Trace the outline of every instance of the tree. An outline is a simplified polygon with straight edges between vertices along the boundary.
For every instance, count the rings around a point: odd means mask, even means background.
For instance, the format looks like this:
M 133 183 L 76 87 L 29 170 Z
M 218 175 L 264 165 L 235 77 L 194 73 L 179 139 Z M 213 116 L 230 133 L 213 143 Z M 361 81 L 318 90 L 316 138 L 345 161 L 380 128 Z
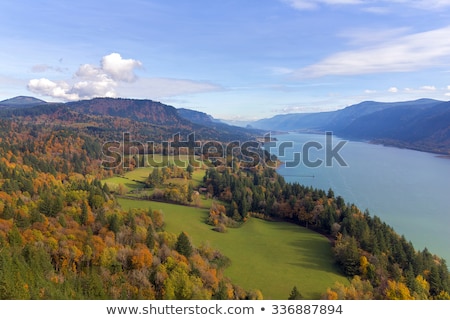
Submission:
M 175 246 L 175 250 L 179 252 L 181 254 L 187 257 L 189 257 L 191 256 L 193 252 L 193 248 L 189 239 L 185 232 L 181 232 L 178 237 Z
M 303 297 L 302 295 L 298 290 L 296 286 L 294 286 L 288 298 L 288 300 L 299 300 L 303 299 Z
M 187 200 L 189 203 L 193 202 L 193 196 L 194 190 L 193 185 L 191 182 L 188 184 L 187 195 Z
M 192 179 L 192 175 L 194 171 L 194 167 L 190 164 L 189 163 L 186 169 L 186 170 L 188 174 L 189 179 Z
M 404 283 L 388 280 L 385 294 L 387 299 L 394 300 L 411 300 L 413 299 L 408 288 Z
M 331 199 L 334 198 L 335 195 L 333 190 L 330 188 L 329 189 L 327 193 L 327 198 Z
M 88 220 L 88 210 L 87 205 L 85 201 L 82 201 L 81 208 L 80 223 L 85 226 Z
M 356 238 L 349 236 L 345 236 L 339 235 L 334 248 L 334 252 L 337 263 L 341 266 L 346 275 L 351 276 L 358 274 L 360 266 L 360 256 L 358 248 Z

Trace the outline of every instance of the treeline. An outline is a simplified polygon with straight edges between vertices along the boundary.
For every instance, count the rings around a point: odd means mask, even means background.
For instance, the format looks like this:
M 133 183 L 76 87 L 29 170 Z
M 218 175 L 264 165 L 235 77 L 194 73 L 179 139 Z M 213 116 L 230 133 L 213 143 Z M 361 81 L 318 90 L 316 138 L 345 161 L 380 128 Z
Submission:
M 247 170 L 233 170 L 224 167 L 220 168 L 210 168 L 205 174 L 204 183 L 210 195 L 227 204 L 225 209 L 212 211 L 209 221 L 215 221 L 219 229 L 223 229 L 218 211 L 224 211 L 227 217 L 242 223 L 252 215 L 265 219 L 289 221 L 321 233 L 328 237 L 332 243 L 336 262 L 347 276 L 354 279 L 348 288 L 341 284 L 329 289 L 323 298 L 332 299 L 450 299 L 450 282 L 449 271 L 445 261 L 427 250 L 416 251 L 411 243 L 376 216 L 371 216 L 368 211 L 362 212 L 356 205 L 348 203 L 340 196 L 336 197 L 331 189 L 326 191 L 304 186 L 299 183 L 288 183 L 271 168 L 258 167 Z
M 139 195 L 141 199 L 160 201 L 185 205 L 191 205 L 200 206 L 200 199 L 199 194 L 194 188 L 192 181 L 180 184 L 168 182 L 167 181 L 171 179 L 182 179 L 187 181 L 192 179 L 192 175 L 194 171 L 194 167 L 189 164 L 186 168 L 177 167 L 173 164 L 169 164 L 168 166 L 164 166 L 163 168 L 155 167 L 149 175 L 144 184 L 148 188 L 153 188 L 153 192 L 150 194 Z

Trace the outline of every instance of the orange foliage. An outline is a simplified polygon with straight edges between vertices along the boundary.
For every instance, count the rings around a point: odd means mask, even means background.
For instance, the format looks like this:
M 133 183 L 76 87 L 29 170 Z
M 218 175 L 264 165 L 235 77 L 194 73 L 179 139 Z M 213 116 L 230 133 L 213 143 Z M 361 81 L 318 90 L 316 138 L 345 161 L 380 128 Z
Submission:
M 139 245 L 138 243 L 133 251 L 133 255 L 131 259 L 133 267 L 137 269 L 146 268 L 150 267 L 152 265 L 153 257 L 151 253 L 148 248 L 144 245 L 139 243 Z

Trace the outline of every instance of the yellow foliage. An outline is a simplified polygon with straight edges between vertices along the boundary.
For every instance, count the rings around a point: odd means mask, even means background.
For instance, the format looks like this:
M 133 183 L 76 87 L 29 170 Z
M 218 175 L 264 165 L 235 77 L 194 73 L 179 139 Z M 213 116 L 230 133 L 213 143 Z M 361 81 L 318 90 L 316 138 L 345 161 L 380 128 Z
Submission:
M 369 263 L 366 257 L 367 256 L 362 255 L 360 258 L 360 270 L 361 274 L 365 276 L 367 273 L 367 269 L 369 265 Z
M 386 288 L 385 295 L 387 299 L 394 300 L 413 300 L 413 298 L 408 288 L 404 283 L 388 280 L 388 287 Z
M 327 288 L 325 298 L 327 300 L 338 300 L 338 296 L 337 292 L 336 292 L 329 288 Z

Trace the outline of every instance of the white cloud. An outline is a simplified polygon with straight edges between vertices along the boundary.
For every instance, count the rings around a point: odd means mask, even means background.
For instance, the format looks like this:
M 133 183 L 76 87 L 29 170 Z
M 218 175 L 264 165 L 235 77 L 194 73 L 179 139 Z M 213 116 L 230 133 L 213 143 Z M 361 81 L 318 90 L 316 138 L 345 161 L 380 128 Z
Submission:
M 390 87 L 388 90 L 388 92 L 393 93 L 397 93 L 399 91 L 397 87 Z
M 429 86 L 423 86 L 420 88 L 421 90 L 430 91 L 436 91 L 436 87 L 435 86 L 431 86 L 427 85 Z
M 405 27 L 401 27 L 399 28 L 387 28 L 385 29 L 381 28 L 376 30 L 367 28 L 349 29 L 343 31 L 338 34 L 338 36 L 347 39 L 349 44 L 357 46 L 378 44 L 384 42 L 391 40 L 395 40 L 402 36 L 405 36 L 411 28 Z
M 450 6 L 450 0 L 393 0 L 387 1 L 389 0 L 382 0 L 385 2 L 392 2 L 404 4 L 413 7 L 421 9 L 430 10 L 434 10 L 439 9 Z
M 100 67 L 88 64 L 81 65 L 75 74 L 71 84 L 67 81 L 63 81 L 55 82 L 45 78 L 29 80 L 28 89 L 33 92 L 39 94 L 69 101 L 99 97 L 113 97 L 117 96 L 116 89 L 120 82 L 131 82 L 137 80 L 133 70 L 142 66 L 141 62 L 133 59 L 124 59 L 117 53 L 112 53 L 102 58 Z
M 294 8 L 300 10 L 309 10 L 318 8 L 321 4 L 332 5 L 348 5 L 361 4 L 364 2 L 361 0 L 280 0 L 288 4 Z
M 142 67 L 142 63 L 139 61 L 131 59 L 124 59 L 117 53 L 113 53 L 103 57 L 101 64 L 102 70 L 112 77 L 111 78 L 117 81 L 133 82 L 136 78 L 135 73 L 134 75 L 134 70 Z
M 438 10 L 450 6 L 450 0 L 374 0 L 370 1 L 364 0 L 279 0 L 298 10 L 311 10 L 319 8 L 322 5 L 361 5 L 363 11 L 375 13 L 377 14 L 390 12 L 390 10 L 387 6 L 394 4 L 402 5 L 423 10 Z M 366 8 L 365 5 L 371 5 Z
M 70 93 L 70 85 L 64 81 L 54 82 L 45 78 L 39 79 L 33 79 L 29 81 L 28 85 L 28 89 L 33 92 L 47 96 L 49 96 L 60 99 L 67 100 L 75 100 L 79 98 L 78 94 Z
M 386 72 L 403 72 L 414 71 L 426 68 L 439 66 L 450 61 L 450 26 L 443 28 L 399 37 L 385 41 L 376 45 L 363 47 L 358 49 L 340 52 L 334 54 L 317 63 L 296 71 L 294 75 L 301 78 L 314 77 L 320 77 L 330 75 L 349 75 L 368 74 Z
M 391 12 L 391 9 L 386 7 L 376 6 L 372 6 L 374 7 L 368 7 L 361 9 L 365 12 L 376 14 L 383 14 L 381 15 L 387 14 Z
M 131 59 L 123 59 L 118 53 L 112 53 L 102 58 L 99 66 L 88 64 L 81 65 L 76 72 L 71 80 L 55 82 L 45 78 L 30 80 L 27 87 L 31 92 L 41 95 L 47 96 L 66 101 L 72 101 L 97 97 L 117 97 L 119 93 L 127 97 L 146 98 L 153 98 L 170 97 L 178 95 L 188 94 L 221 90 L 218 86 L 205 82 L 178 79 L 158 78 L 147 78 L 141 79 L 136 77 L 134 70 L 142 67 L 142 62 Z

